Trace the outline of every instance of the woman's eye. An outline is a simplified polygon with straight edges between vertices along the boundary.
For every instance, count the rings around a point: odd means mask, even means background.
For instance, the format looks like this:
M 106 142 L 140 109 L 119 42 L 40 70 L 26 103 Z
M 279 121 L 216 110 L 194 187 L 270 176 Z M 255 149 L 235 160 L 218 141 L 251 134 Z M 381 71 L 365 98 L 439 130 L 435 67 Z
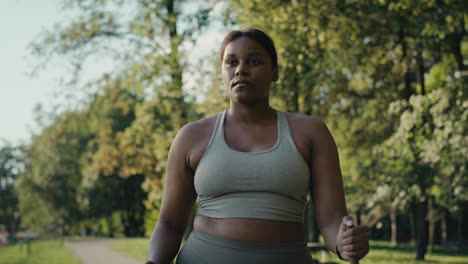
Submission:
M 232 66 L 236 64 L 236 61 L 234 60 L 227 60 L 226 63 L 227 65 Z
M 260 64 L 260 60 L 256 58 L 254 58 L 250 60 L 250 64 L 252 65 L 256 65 Z

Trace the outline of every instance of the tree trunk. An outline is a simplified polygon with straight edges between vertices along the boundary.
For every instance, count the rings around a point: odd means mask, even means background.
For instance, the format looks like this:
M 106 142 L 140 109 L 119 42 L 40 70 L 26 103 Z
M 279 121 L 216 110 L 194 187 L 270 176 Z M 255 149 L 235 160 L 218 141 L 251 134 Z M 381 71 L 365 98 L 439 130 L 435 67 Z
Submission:
M 169 60 L 170 74 L 172 82 L 169 93 L 169 98 L 176 101 L 173 103 L 177 105 L 176 111 L 180 111 L 180 118 L 177 118 L 176 122 L 177 126 L 176 130 L 184 125 L 188 116 L 187 110 L 187 106 L 184 100 L 184 97 L 182 89 L 183 83 L 183 68 L 181 64 L 181 56 L 179 50 L 179 48 L 182 42 L 182 36 L 178 35 L 177 22 L 178 11 L 175 8 L 175 0 L 166 0 L 167 20 L 166 24 L 169 31 L 170 47 Z
M 446 36 L 449 41 L 450 45 L 450 49 L 454 56 L 457 62 L 459 72 L 460 71 L 461 72 L 464 79 L 464 82 L 466 82 L 468 75 L 465 71 L 467 67 L 464 63 L 462 48 L 462 42 L 466 32 L 464 28 L 465 22 L 463 17 L 462 17 L 459 23 L 458 30 L 455 31 L 457 32 L 450 33 Z
M 399 41 L 401 45 L 402 49 L 402 60 L 406 62 L 406 67 L 404 78 L 404 88 L 402 92 L 402 97 L 406 100 L 408 101 L 411 96 L 414 92 L 411 86 L 411 63 L 409 59 L 408 58 L 408 51 L 407 44 L 405 38 L 405 32 L 404 28 L 405 24 L 404 17 L 401 17 L 399 33 Z
M 130 237 L 139 237 L 144 235 L 144 231 L 145 209 L 143 202 L 147 197 L 147 194 L 141 189 L 141 185 L 143 181 L 144 176 L 140 174 L 139 175 L 135 175 L 126 179 L 119 179 L 121 185 L 122 191 L 122 195 L 119 199 L 120 205 L 119 205 L 121 212 L 121 220 L 124 227 L 124 232 L 125 236 Z
M 416 236 L 416 216 L 415 218 L 416 212 L 415 207 L 413 204 L 410 208 L 410 244 L 411 246 L 415 246 Z
M 393 207 L 391 209 L 391 245 L 395 247 L 395 245 L 396 247 L 398 242 L 397 239 L 397 209 Z
M 443 215 L 441 224 L 442 240 L 442 245 L 447 245 L 447 226 L 448 214 L 448 210 L 445 208 L 443 208 Z
M 108 215 L 105 217 L 105 221 L 108 227 L 108 236 L 112 238 L 115 237 L 116 228 L 114 224 L 114 221 L 112 215 Z
M 457 228 L 457 244 L 461 249 L 463 242 L 463 232 L 462 234 L 463 228 L 462 230 L 463 222 L 463 209 L 464 208 L 460 209 L 460 213 L 458 214 L 457 221 L 458 219 Z
M 424 61 L 422 53 L 423 51 L 422 44 L 419 44 L 418 47 L 416 59 L 417 59 L 418 67 L 418 77 L 422 95 L 426 95 L 425 82 L 425 78 L 424 76 L 425 72 L 425 68 Z
M 18 222 L 19 214 L 17 211 L 17 209 L 15 209 L 15 213 L 13 215 L 11 222 L 10 239 L 10 241 L 15 242 L 16 242 L 16 236 L 17 228 L 19 225 L 19 220 Z
M 428 200 L 428 210 L 429 230 L 429 234 L 428 249 L 428 253 L 431 254 L 432 254 L 433 247 L 434 241 L 435 219 L 434 221 L 434 207 L 433 203 L 434 201 L 434 197 L 431 195 Z
M 428 225 L 426 220 L 427 208 L 427 201 L 423 201 L 418 203 L 416 218 L 416 226 L 417 230 L 416 239 L 416 259 L 419 260 L 424 260 L 425 254 L 427 249 L 428 229 Z

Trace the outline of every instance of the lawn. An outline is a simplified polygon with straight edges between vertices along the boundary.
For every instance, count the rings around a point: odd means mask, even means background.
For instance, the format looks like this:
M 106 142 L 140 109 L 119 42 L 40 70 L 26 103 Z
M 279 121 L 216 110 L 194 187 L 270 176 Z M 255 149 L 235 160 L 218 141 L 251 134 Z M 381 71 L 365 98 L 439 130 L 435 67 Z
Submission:
M 27 254 L 27 248 L 25 244 L 21 245 L 20 244 L 14 245 L 0 245 L 0 263 L 3 264 L 80 264 L 79 260 L 73 255 L 70 249 L 59 240 L 39 240 L 31 242 L 30 251 L 30 255 Z
M 415 261 L 415 252 L 414 248 L 408 245 L 401 245 L 395 248 L 391 247 L 389 242 L 379 241 L 371 241 L 371 250 L 367 257 L 359 262 L 360 264 L 381 263 L 389 264 L 438 263 L 443 264 L 468 263 L 468 252 L 463 254 L 453 249 L 442 247 L 435 247 L 433 254 L 426 254 L 426 261 Z M 147 252 L 149 239 L 125 239 L 116 241 L 111 243 L 111 248 L 118 251 L 122 252 L 141 260 L 145 260 Z M 341 261 L 335 256 L 332 254 L 326 254 L 326 261 L 329 263 L 346 263 L 348 262 Z M 321 253 L 312 254 L 316 260 L 321 260 Z
M 462 254 L 462 253 L 454 249 L 436 246 L 432 254 L 426 254 L 425 261 L 415 261 L 415 248 L 407 244 L 400 245 L 394 248 L 390 246 L 390 242 L 382 241 L 371 241 L 371 247 L 370 252 L 364 259 L 360 261 L 360 264 L 382 263 L 383 264 L 412 264 L 433 263 L 448 264 L 463 263 L 468 264 L 468 252 Z M 327 254 L 327 263 L 346 263 L 340 261 L 335 255 Z M 320 254 L 313 254 L 314 258 L 320 260 Z
M 119 239 L 111 243 L 110 246 L 112 249 L 126 254 L 135 258 L 143 261 L 146 260 L 147 256 L 148 249 L 149 239 L 145 238 L 132 238 L 130 239 Z

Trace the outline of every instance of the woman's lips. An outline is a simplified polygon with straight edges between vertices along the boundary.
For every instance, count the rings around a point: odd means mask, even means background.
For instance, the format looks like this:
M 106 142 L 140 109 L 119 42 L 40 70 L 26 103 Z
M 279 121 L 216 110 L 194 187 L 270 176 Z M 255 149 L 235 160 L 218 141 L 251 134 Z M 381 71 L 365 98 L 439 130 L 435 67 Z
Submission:
M 237 81 L 236 80 L 233 84 L 233 87 L 238 86 L 246 86 L 251 84 L 247 81 L 241 80 Z

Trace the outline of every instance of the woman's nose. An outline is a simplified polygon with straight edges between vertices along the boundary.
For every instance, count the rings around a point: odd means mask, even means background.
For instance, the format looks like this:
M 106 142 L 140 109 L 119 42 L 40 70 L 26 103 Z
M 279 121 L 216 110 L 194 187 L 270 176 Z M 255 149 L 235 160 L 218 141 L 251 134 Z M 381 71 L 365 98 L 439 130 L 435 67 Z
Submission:
M 248 73 L 248 68 L 246 64 L 244 63 L 239 63 L 237 68 L 236 69 L 236 73 L 235 71 L 236 76 L 243 76 L 248 74 L 249 72 Z

